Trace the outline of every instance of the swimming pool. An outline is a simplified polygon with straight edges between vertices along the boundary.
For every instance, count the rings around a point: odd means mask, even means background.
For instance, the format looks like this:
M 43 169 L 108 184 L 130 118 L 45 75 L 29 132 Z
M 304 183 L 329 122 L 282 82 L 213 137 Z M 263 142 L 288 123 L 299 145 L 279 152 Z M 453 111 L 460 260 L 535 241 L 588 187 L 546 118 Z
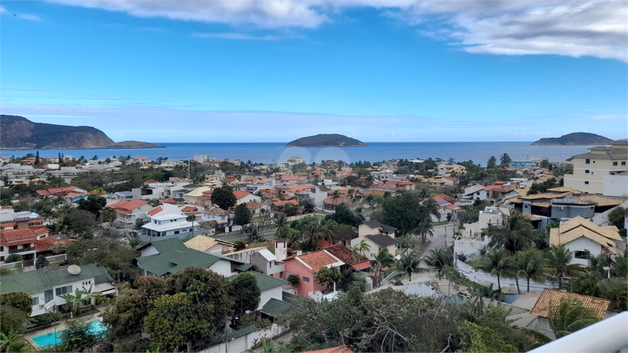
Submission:
M 46 334 L 33 337 L 32 339 L 38 346 L 42 348 L 47 346 L 51 346 L 62 343 L 61 336 L 61 332 L 64 330 L 53 332 Z M 95 320 L 90 323 L 90 331 L 93 333 L 98 334 L 102 333 L 106 331 L 106 327 L 103 325 L 101 320 Z

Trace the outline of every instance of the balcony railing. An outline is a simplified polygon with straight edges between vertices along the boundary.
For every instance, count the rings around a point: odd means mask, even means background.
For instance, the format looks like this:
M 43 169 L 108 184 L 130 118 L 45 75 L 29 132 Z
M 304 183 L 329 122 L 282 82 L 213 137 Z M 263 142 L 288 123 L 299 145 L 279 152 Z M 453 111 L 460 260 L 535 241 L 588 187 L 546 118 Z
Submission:
M 35 251 L 35 247 L 33 246 L 31 247 L 19 249 L 9 249 L 9 254 L 19 253 L 24 252 Z

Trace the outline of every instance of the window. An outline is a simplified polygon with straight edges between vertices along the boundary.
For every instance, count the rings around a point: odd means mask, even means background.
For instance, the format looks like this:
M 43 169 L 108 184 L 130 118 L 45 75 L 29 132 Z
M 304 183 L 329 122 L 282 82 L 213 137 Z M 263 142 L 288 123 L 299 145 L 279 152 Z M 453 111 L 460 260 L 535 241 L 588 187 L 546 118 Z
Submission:
M 269 268 L 272 268 L 272 262 L 273 261 L 269 262 Z
M 303 281 L 307 283 L 310 283 L 310 279 L 307 277 L 303 276 Z
M 590 164 L 590 159 L 585 159 L 585 164 Z
M 72 291 L 72 285 L 58 288 L 55 289 L 55 295 L 58 296 L 62 295 L 63 294 L 71 293 Z
M 33 297 L 32 300 L 32 305 L 38 305 L 39 303 L 39 297 Z
M 0 246 L 0 252 L 3 252 L 4 250 L 4 246 Z
M 4 262 L 5 261 L 5 257 L 4 256 L 0 256 L 0 262 Z
M 178 229 L 177 231 L 174 231 L 174 234 L 179 234 L 179 233 Z
M 585 173 L 590 173 L 590 170 L 585 170 Z
M 618 164 L 619 163 L 615 161 L 614 163 L 613 161 L 613 166 L 617 166 Z
M 589 184 L 589 181 L 585 181 L 584 184 L 587 185 Z
M 622 161 L 621 164 L 623 166 L 627 165 L 626 164 L 626 161 Z
M 590 257 L 590 252 L 585 250 L 586 251 L 575 251 L 574 256 L 575 258 L 580 259 L 589 259 Z

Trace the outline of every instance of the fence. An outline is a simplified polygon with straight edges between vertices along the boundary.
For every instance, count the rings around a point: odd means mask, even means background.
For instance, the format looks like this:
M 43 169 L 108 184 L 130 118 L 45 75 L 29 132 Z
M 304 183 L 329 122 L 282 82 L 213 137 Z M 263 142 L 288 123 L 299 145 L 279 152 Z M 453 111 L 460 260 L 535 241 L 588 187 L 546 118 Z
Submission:
M 484 285 L 490 285 L 492 283 L 496 286 L 498 285 L 497 278 L 495 275 L 481 271 L 475 269 L 461 260 L 455 259 L 456 267 L 461 274 L 473 282 Z M 546 288 L 554 288 L 551 282 L 542 283 L 538 283 L 530 279 L 530 291 L 541 291 Z M 500 277 L 501 288 L 509 287 L 513 290 L 516 290 L 516 281 L 511 278 Z M 527 282 L 524 278 L 520 278 L 519 282 L 520 288 L 523 291 L 527 290 Z

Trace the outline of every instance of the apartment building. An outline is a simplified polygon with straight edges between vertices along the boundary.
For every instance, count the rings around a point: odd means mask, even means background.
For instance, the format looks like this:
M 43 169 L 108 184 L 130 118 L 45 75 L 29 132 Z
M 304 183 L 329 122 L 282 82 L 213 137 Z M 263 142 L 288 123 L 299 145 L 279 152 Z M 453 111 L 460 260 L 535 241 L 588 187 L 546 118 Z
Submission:
M 573 188 L 587 193 L 596 194 L 602 194 L 610 196 L 628 196 L 628 141 L 618 141 L 612 143 L 610 147 L 601 146 L 589 148 L 589 152 L 579 155 L 573 156 L 573 174 L 564 174 L 564 187 Z

